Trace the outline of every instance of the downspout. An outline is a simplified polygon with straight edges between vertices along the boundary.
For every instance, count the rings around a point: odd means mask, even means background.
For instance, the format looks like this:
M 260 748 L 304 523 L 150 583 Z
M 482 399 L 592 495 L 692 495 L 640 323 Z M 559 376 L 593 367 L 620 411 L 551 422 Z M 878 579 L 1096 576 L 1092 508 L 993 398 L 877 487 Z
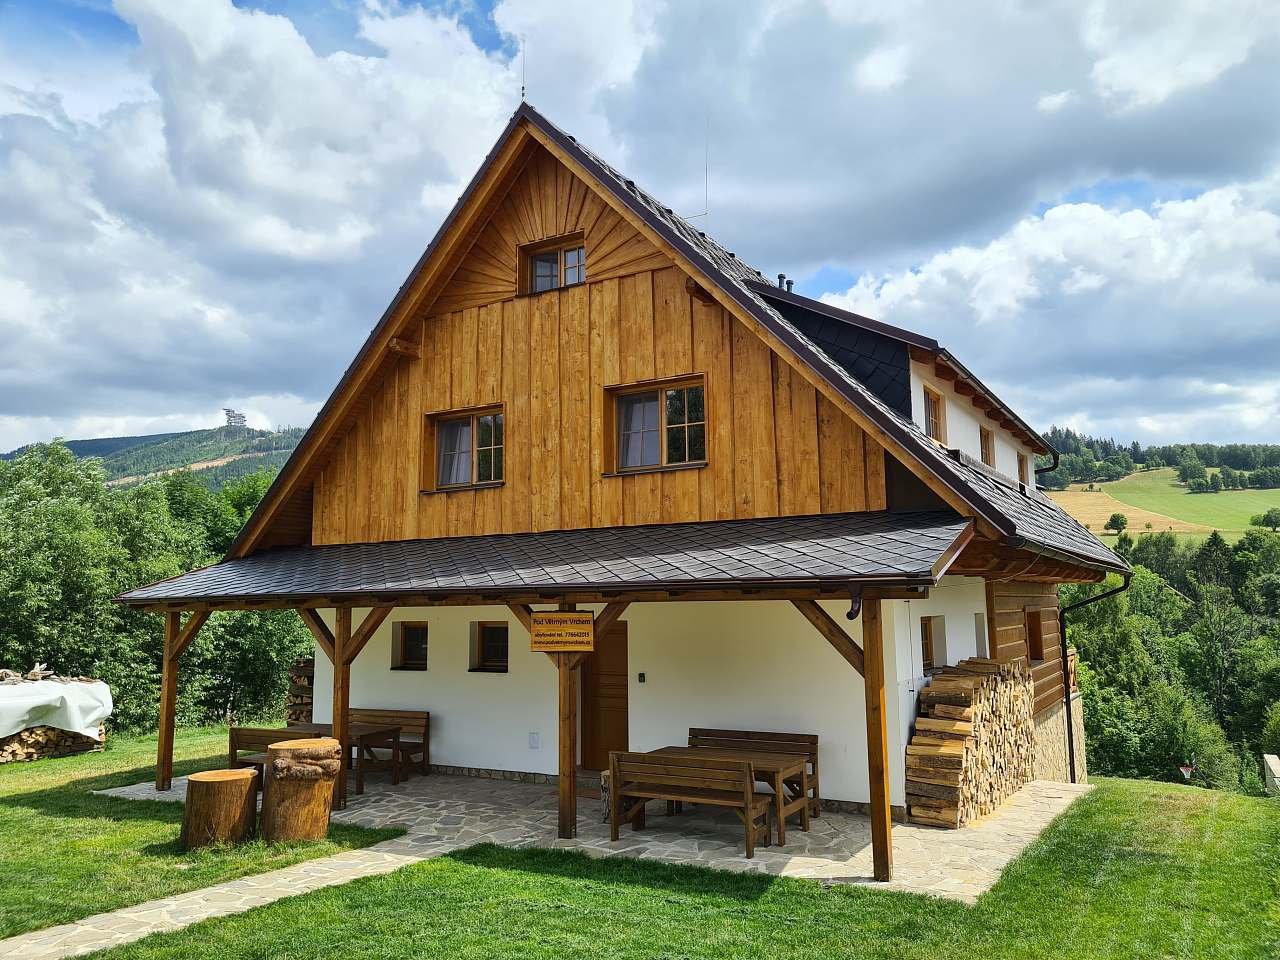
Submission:
M 1058 450 L 1050 447 L 1050 452 L 1052 459 L 1051 466 L 1036 468 L 1033 473 L 1038 476 L 1055 470 L 1058 468 L 1060 460 L 1060 454 Z
M 1060 637 L 1062 673 L 1066 714 L 1065 720 L 1070 782 L 1076 783 L 1074 726 L 1072 708 L 1072 692 L 1069 673 L 1068 658 L 1068 644 L 1066 626 L 1066 613 L 1127 591 L 1133 575 L 1132 570 L 1124 572 L 1122 584 L 1118 587 L 1059 608 L 1058 618 Z

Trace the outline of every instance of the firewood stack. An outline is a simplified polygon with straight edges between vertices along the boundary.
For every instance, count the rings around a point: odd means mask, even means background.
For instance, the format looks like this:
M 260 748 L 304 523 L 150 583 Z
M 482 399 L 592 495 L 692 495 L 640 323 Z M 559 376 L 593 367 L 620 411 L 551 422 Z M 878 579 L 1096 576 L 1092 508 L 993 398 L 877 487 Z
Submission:
M 48 726 L 35 726 L 0 739 L 0 764 L 49 758 L 102 749 L 105 731 L 100 727 L 100 740 L 96 741 L 77 733 Z
M 290 667 L 290 683 L 286 701 L 286 721 L 290 723 L 311 723 L 313 716 L 312 712 L 314 675 L 314 659 L 310 657 L 298 657 Z
M 990 813 L 1031 779 L 1034 747 L 1034 688 L 1029 668 L 1023 663 L 1006 663 L 984 658 L 971 658 L 934 674 L 928 687 L 921 690 L 914 734 L 906 752 L 906 789 L 909 820 L 933 826 L 957 828 Z

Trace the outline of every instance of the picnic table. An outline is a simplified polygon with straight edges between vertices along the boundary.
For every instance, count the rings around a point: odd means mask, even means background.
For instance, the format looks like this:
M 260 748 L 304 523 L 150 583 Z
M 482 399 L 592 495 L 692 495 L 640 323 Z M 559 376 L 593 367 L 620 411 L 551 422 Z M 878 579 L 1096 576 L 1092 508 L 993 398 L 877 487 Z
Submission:
M 680 756 L 734 760 L 744 760 L 750 763 L 757 780 L 768 784 L 774 792 L 775 817 L 779 847 L 786 844 L 786 817 L 797 812 L 801 814 L 801 829 L 807 832 L 809 828 L 810 808 L 808 784 L 808 759 L 801 755 L 739 749 L 718 749 L 711 747 L 667 746 L 649 752 L 656 755 Z M 798 796 L 789 799 L 783 783 L 792 778 L 799 779 L 802 789 Z

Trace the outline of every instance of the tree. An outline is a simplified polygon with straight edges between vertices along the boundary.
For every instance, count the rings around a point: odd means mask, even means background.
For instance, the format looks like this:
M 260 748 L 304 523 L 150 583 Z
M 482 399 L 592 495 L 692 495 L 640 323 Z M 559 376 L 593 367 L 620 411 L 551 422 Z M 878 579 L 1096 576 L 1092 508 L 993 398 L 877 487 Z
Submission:
M 1276 701 L 1271 706 L 1267 713 L 1261 736 L 1261 751 L 1266 754 L 1280 755 L 1280 701 Z
M 1223 481 L 1220 473 L 1213 473 L 1208 480 L 1208 491 L 1214 493 L 1220 493 L 1223 489 Z
M 1207 481 L 1207 472 L 1203 463 L 1193 456 L 1180 461 L 1178 467 L 1178 477 L 1180 481 L 1189 485 L 1196 480 Z
M 1127 517 L 1123 513 L 1115 512 L 1110 517 L 1104 526 L 1105 530 L 1113 530 L 1118 533 L 1124 531 L 1128 525 Z
M 1232 584 L 1231 572 L 1233 557 L 1233 552 L 1219 532 L 1214 530 L 1194 553 L 1191 564 L 1195 578 L 1200 584 L 1228 586 Z
M 1269 529 L 1273 532 L 1280 530 L 1280 507 L 1272 507 L 1263 513 L 1252 517 L 1249 523 L 1253 526 Z

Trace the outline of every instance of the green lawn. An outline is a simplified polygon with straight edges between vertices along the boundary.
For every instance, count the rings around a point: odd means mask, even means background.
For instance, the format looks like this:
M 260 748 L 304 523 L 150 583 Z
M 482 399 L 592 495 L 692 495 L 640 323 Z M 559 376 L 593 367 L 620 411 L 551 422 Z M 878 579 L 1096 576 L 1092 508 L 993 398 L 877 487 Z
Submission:
M 0 766 L 0 938 L 252 874 L 369 844 L 397 833 L 344 826 L 334 828 L 325 842 L 270 847 L 260 843 L 187 853 L 178 844 L 182 805 L 155 801 L 144 802 L 96 796 L 90 790 L 141 782 L 154 777 L 155 738 L 110 738 L 104 752 Z M 175 748 L 175 774 L 225 765 L 226 729 L 179 730 Z
M 1190 523 L 1237 534 L 1247 529 L 1251 517 L 1262 513 L 1271 507 L 1280 506 L 1280 489 L 1231 491 L 1216 493 L 1192 494 L 1176 482 L 1176 473 L 1171 467 L 1147 472 L 1139 471 L 1119 481 L 1099 485 L 1112 497 L 1120 502 Z M 1141 528 L 1130 532 L 1140 533 Z
M 160 936 L 99 955 L 113 960 L 191 957 L 392 960 L 415 958 L 749 958 L 918 958 L 922 960 L 1004 960 L 1008 958 L 1274 958 L 1280 955 L 1280 802 L 1171 785 L 1108 780 L 1056 822 L 974 907 L 920 896 L 722 873 L 627 860 L 598 860 L 561 852 L 483 847 Z

